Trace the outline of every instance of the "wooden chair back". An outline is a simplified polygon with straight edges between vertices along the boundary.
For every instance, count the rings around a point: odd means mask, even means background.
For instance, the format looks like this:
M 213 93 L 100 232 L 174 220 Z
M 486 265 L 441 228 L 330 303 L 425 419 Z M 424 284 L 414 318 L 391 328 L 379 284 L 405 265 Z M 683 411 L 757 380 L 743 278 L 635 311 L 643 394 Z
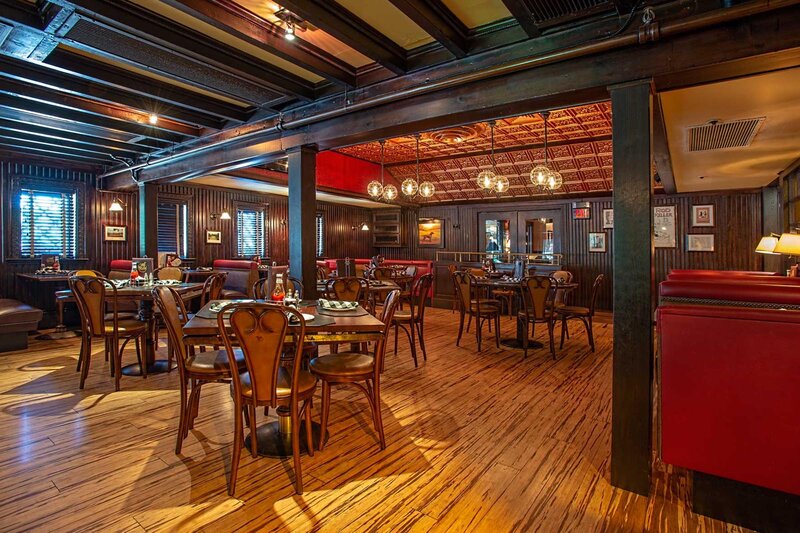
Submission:
M 376 343 L 374 357 L 375 381 L 378 382 L 380 372 L 383 367 L 383 361 L 385 354 L 387 342 L 395 313 L 400 301 L 400 291 L 396 289 L 389 292 L 384 302 L 382 313 L 380 319 L 384 323 L 381 339 Z
M 255 299 L 267 300 L 271 300 L 271 293 L 268 288 L 270 281 L 268 277 L 264 277 L 266 278 L 261 278 L 255 281 L 252 287 L 252 294 Z
M 79 276 L 100 277 L 100 278 L 104 277 L 102 273 L 98 271 L 89 269 L 82 269 L 69 272 L 69 277 Z
M 105 336 L 105 323 L 107 290 L 112 290 L 112 306 L 114 331 L 118 330 L 117 295 L 116 287 L 106 278 L 93 275 L 89 276 L 74 276 L 69 279 L 69 285 L 77 303 L 83 326 L 92 336 Z
M 404 272 L 406 276 L 410 276 L 414 277 L 417 275 L 418 267 L 414 265 L 409 265 L 405 270 Z
M 433 274 L 429 273 L 421 276 L 414 281 L 411 292 L 411 316 L 420 321 L 424 319 L 424 311 L 425 313 L 427 299 L 433 279 Z
M 393 279 L 394 275 L 394 269 L 387 267 L 376 267 L 371 271 L 370 278 L 375 280 L 386 281 Z
M 321 281 L 326 281 L 330 278 L 331 270 L 329 267 L 322 265 L 317 265 L 317 279 Z
M 297 278 L 288 275 L 286 282 L 287 289 L 291 289 L 295 294 L 297 298 L 302 299 L 304 292 L 304 287 L 302 282 Z
M 547 310 L 552 306 L 555 286 L 552 279 L 548 276 L 527 276 L 520 282 L 525 309 L 528 316 L 536 320 L 544 320 L 547 316 Z
M 328 299 L 344 301 L 361 302 L 366 296 L 368 289 L 365 280 L 355 277 L 341 277 L 330 280 L 327 284 L 325 293 Z
M 176 267 L 163 267 L 155 270 L 154 273 L 158 280 L 173 280 L 182 281 L 184 276 L 182 270 Z
M 367 273 L 368 265 L 359 264 L 355 264 L 357 265 L 354 265 L 355 273 L 354 272 L 355 277 L 361 278 L 365 278 Z
M 553 278 L 559 283 L 569 283 L 573 280 L 573 275 L 571 272 L 563 270 L 559 270 L 552 273 L 551 276 Z
M 455 271 L 453 275 L 454 288 L 461 310 L 465 312 L 469 312 L 471 308 L 473 277 L 469 272 L 461 271 Z
M 152 292 L 155 304 L 160 311 L 162 318 L 167 330 L 170 344 L 176 352 L 177 356 L 176 358 L 181 374 L 185 374 L 185 360 L 187 356 L 187 349 L 183 339 L 183 325 L 187 316 L 187 312 L 182 298 L 178 292 L 173 288 L 168 286 L 159 286 L 154 288 Z
M 227 276 L 227 272 L 221 272 L 210 275 L 205 281 L 202 288 L 201 299 L 201 307 L 208 303 L 209 301 L 219 299 L 222 290 L 225 284 Z
M 292 364 L 292 400 L 296 402 L 296 396 L 298 389 L 298 379 L 303 359 L 302 355 L 303 341 L 305 334 L 305 322 L 301 314 L 293 309 L 278 305 L 259 303 L 240 303 L 230 306 L 232 311 L 229 319 L 231 335 L 222 335 L 232 369 L 237 367 L 233 345 L 238 344 L 244 356 L 252 390 L 252 399 L 255 405 L 268 403 L 272 406 L 277 406 L 278 399 L 277 395 L 278 373 L 281 366 L 281 355 L 284 349 L 285 338 L 289 330 L 290 316 L 294 316 L 298 325 L 292 331 L 294 339 L 295 352 Z M 238 372 L 233 372 L 233 380 L 234 394 L 241 398 L 242 385 Z M 219 331 L 225 331 L 225 313 L 219 313 L 218 318 Z
M 485 270 L 477 268 L 472 268 L 468 269 L 469 274 L 470 274 L 475 277 L 486 277 L 487 274 Z
M 600 287 L 601 287 L 604 281 L 604 274 L 599 274 L 595 279 L 592 288 L 590 299 L 589 312 L 590 310 L 590 316 L 594 315 L 596 303 Z

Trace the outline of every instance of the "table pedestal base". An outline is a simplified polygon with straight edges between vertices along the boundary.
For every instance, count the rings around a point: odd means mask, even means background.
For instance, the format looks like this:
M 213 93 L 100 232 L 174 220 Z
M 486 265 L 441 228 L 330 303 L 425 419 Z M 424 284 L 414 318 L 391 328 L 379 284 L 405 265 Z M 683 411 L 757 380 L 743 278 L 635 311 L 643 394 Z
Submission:
M 273 421 L 257 428 L 256 432 L 257 436 L 257 452 L 259 456 L 263 456 L 275 458 L 281 458 L 292 457 L 292 449 L 291 434 L 288 421 L 285 424 L 287 431 L 281 432 L 281 421 Z M 301 421 L 299 430 L 300 444 L 300 454 L 308 454 L 308 449 L 306 444 L 305 421 Z M 312 445 L 318 446 L 321 429 L 320 423 L 312 422 Z M 251 437 L 248 435 L 245 439 L 244 445 L 249 451 L 251 444 Z
M 80 332 L 68 330 L 65 326 L 59 324 L 52 333 L 41 334 L 35 337 L 38 340 L 56 340 L 70 338 L 74 338 L 80 336 Z
M 157 360 L 147 367 L 147 375 L 164 373 L 168 372 L 170 368 L 167 360 Z M 140 365 L 138 363 L 134 364 L 128 365 L 121 369 L 121 374 L 128 376 L 141 376 L 142 374 Z M 172 369 L 178 368 L 174 362 L 172 365 Z
M 523 341 L 517 338 L 509 338 L 507 339 L 502 339 L 500 343 L 502 346 L 515 349 L 524 349 L 523 345 Z M 543 348 L 544 345 L 540 342 L 530 339 L 529 338 L 528 345 L 528 349 L 536 349 Z

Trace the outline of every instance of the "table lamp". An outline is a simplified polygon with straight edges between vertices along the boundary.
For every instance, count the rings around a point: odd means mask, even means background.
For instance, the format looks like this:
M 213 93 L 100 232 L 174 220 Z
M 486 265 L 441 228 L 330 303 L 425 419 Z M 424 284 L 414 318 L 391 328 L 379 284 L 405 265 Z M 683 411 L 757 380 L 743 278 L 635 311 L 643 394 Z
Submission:
M 773 251 L 784 255 L 800 257 L 800 234 L 786 233 L 782 233 Z M 790 270 L 790 276 L 794 276 L 798 270 L 798 265 L 794 265 Z
M 755 250 L 756 254 L 757 253 L 772 255 L 780 255 L 780 253 L 775 251 L 775 248 L 778 243 L 780 235 L 774 234 L 769 234 L 771 235 L 762 237 Z

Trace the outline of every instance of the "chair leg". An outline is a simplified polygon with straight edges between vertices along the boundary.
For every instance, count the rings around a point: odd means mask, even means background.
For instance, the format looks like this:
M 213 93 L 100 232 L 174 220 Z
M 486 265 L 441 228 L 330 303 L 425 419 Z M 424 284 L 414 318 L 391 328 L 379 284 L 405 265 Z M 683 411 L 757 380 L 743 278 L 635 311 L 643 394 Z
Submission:
M 231 470 L 228 488 L 228 492 L 230 496 L 234 496 L 240 458 L 241 450 L 243 443 L 243 426 L 242 419 L 243 415 L 241 405 L 239 401 L 234 401 L 234 420 L 235 424 L 234 433 L 234 440 L 231 461 Z
M 398 323 L 395 323 L 394 326 L 395 333 L 394 338 L 394 355 L 397 355 L 398 349 L 398 344 L 399 328 Z
M 144 356 L 143 344 L 145 343 L 144 337 L 145 336 L 141 335 L 134 339 L 137 356 L 138 361 L 139 359 L 141 371 L 143 378 L 147 378 L 147 364 L 146 359 Z
M 80 383 L 79 388 L 82 389 L 84 388 L 85 381 L 87 377 L 90 364 L 91 354 L 91 347 L 92 343 L 90 335 L 85 335 L 83 343 L 85 345 L 84 352 L 84 356 L 81 369 Z
M 292 437 L 292 449 L 294 462 L 295 476 L 295 492 L 299 495 L 303 493 L 302 475 L 300 458 L 299 427 L 298 405 L 290 405 L 290 410 Z
M 119 345 L 119 341 L 118 336 L 114 335 L 111 342 L 111 347 L 113 351 L 113 356 L 115 360 L 115 367 L 114 371 L 115 375 L 115 390 L 119 392 L 120 388 L 122 359 L 122 352 Z
M 593 330 L 592 317 L 589 317 L 583 321 L 586 329 L 592 353 L 595 349 L 593 335 Z
M 416 349 L 415 335 L 414 331 L 413 322 L 408 329 L 403 325 L 402 328 L 406 334 L 409 340 L 411 353 L 415 364 L 415 368 L 418 368 L 418 362 L 417 358 Z
M 181 398 L 178 433 L 175 452 L 178 456 L 181 452 L 183 439 L 185 438 L 188 415 L 188 405 L 187 380 L 181 375 L 181 388 L 180 392 Z
M 548 328 L 550 348 L 551 353 L 554 360 L 556 359 L 556 355 L 554 345 L 554 323 L 551 319 L 548 323 Z
M 80 372 L 81 370 L 81 365 L 84 358 L 85 344 L 85 335 L 82 331 L 81 340 L 81 344 L 79 352 L 79 355 L 76 367 L 76 372 Z
M 500 312 L 499 309 L 497 313 L 495 316 L 495 334 L 496 348 L 500 349 Z
M 468 317 L 467 327 L 466 328 L 466 332 L 469 333 L 470 328 L 472 321 L 472 314 L 470 313 Z
M 524 359 L 527 358 L 528 352 L 528 323 L 527 319 L 517 319 L 523 322 L 524 327 L 523 334 L 523 343 Z
M 456 345 L 459 346 L 460 341 L 462 337 L 464 326 L 464 313 L 461 313 L 460 316 L 459 326 L 459 330 L 457 338 Z
M 564 340 L 567 327 L 567 321 L 566 316 L 562 316 L 561 323 L 561 336 L 559 349 L 563 349 Z
M 203 382 L 198 380 L 194 380 L 192 388 L 196 392 L 190 402 L 191 404 L 189 423 L 189 428 L 194 430 L 194 424 L 199 412 L 199 404 L 201 389 Z
M 258 448 L 257 439 L 256 416 L 256 409 L 254 405 L 250 405 L 246 408 L 249 415 L 249 426 L 251 442 L 250 449 L 251 447 L 251 456 L 256 459 L 258 456 L 257 452 Z
M 375 381 L 372 388 L 373 400 L 371 403 L 373 410 L 373 418 L 375 422 L 376 430 L 379 437 L 380 449 L 384 450 L 386 447 L 384 431 L 382 421 L 382 417 L 380 399 L 380 386 L 379 381 Z
M 482 351 L 481 350 L 481 334 L 482 326 L 481 319 L 480 315 L 477 315 L 475 321 L 475 325 L 476 337 L 478 348 L 478 352 Z
M 330 382 L 323 380 L 322 383 L 322 389 L 321 424 L 318 448 L 321 452 L 324 448 L 325 440 L 327 433 L 327 429 L 330 405 Z
M 415 323 L 418 329 L 418 334 L 419 342 L 422 352 L 424 361 L 427 361 L 426 349 L 424 339 L 424 323 L 420 321 Z M 413 322 L 412 325 L 413 328 Z
M 304 402 L 303 410 L 305 417 L 305 423 L 306 443 L 308 455 L 313 458 L 314 452 L 313 438 L 312 429 L 312 415 L 311 411 L 312 407 L 312 400 L 310 399 Z

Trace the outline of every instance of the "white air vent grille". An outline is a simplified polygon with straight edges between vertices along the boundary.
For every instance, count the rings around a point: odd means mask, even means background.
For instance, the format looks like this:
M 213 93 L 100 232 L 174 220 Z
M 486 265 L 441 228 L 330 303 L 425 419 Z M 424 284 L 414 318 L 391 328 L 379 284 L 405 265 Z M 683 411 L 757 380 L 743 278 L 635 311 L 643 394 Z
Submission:
M 714 121 L 709 123 L 688 128 L 688 151 L 693 152 L 714 150 L 738 147 L 745 147 L 750 145 L 765 119 L 764 117 L 725 121 Z

